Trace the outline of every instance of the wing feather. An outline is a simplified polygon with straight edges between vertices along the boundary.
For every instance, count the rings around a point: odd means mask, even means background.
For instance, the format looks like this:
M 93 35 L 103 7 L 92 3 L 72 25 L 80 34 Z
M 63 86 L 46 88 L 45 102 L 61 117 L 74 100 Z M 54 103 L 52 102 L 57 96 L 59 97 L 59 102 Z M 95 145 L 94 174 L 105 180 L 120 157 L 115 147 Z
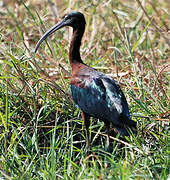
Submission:
M 137 126 L 135 122 L 131 120 L 128 105 L 125 97 L 119 85 L 113 80 L 109 77 L 103 74 L 98 74 L 98 76 L 96 76 L 88 78 L 88 76 L 85 76 L 85 78 L 82 78 L 77 81 L 71 81 L 71 83 L 70 87 L 72 96 L 75 103 L 80 109 L 90 115 L 103 120 L 106 121 L 110 121 L 119 131 L 122 135 L 126 135 L 128 134 L 127 129 L 127 127 L 132 126 L 133 127 Z

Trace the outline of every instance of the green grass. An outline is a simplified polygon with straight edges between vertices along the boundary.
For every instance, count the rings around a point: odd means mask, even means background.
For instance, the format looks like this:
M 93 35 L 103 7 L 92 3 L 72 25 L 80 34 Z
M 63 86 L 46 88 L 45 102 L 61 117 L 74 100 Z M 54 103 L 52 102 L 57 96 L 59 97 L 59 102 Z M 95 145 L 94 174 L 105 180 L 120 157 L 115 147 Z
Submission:
M 59 18 L 53 13 L 52 8 L 47 1 L 25 1 L 25 5 L 20 1 L 8 1 L 0 7 L 0 41 L 1 45 L 0 50 L 0 179 L 123 179 L 169 179 L 169 150 L 168 146 L 169 138 L 169 74 L 168 27 L 169 23 L 168 4 L 165 0 L 161 1 L 154 0 L 141 3 L 137 0 L 113 1 L 64 1 L 54 1 L 59 13 Z M 118 137 L 112 136 L 112 145 L 113 149 L 111 153 L 106 152 L 105 128 L 103 122 L 96 119 L 91 120 L 90 130 L 91 152 L 87 152 L 85 145 L 85 136 L 83 123 L 81 119 L 80 112 L 75 106 L 71 99 L 69 88 L 69 78 L 71 71 L 68 59 L 68 51 L 71 34 L 70 28 L 63 28 L 49 38 L 48 43 L 42 43 L 36 55 L 32 53 L 35 46 L 43 32 L 55 24 L 64 14 L 71 10 L 80 10 L 84 13 L 87 21 L 86 29 L 81 48 L 82 57 L 85 63 L 111 76 L 119 82 L 127 98 L 133 120 L 138 122 L 138 130 L 137 135 L 126 138 L 127 143 Z

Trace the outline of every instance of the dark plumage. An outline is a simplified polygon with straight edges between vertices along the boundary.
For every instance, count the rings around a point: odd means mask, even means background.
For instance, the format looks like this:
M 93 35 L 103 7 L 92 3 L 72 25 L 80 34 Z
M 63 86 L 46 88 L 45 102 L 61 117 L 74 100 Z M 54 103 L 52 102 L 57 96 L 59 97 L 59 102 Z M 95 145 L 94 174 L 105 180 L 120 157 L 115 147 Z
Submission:
M 85 27 L 86 22 L 83 14 L 79 12 L 72 12 L 64 17 L 62 21 L 57 24 L 44 34 L 37 44 L 35 49 L 35 53 L 41 43 L 45 39 L 51 34 L 57 30 L 65 26 L 71 26 L 73 29 L 73 35 L 69 51 L 69 56 L 70 64 L 72 68 L 72 75 L 70 83 L 70 87 L 72 96 L 75 103 L 82 111 L 82 116 L 86 128 L 87 144 L 89 147 L 89 126 L 90 122 L 89 121 L 90 117 L 94 117 L 98 118 L 103 121 L 104 121 L 108 128 L 111 122 L 121 135 L 129 135 L 129 128 L 134 129 L 136 128 L 136 122 L 131 120 L 127 102 L 125 97 L 119 85 L 111 78 L 103 73 L 99 72 L 96 70 L 84 64 L 81 58 L 79 48 L 80 50 L 81 40 L 84 33 Z

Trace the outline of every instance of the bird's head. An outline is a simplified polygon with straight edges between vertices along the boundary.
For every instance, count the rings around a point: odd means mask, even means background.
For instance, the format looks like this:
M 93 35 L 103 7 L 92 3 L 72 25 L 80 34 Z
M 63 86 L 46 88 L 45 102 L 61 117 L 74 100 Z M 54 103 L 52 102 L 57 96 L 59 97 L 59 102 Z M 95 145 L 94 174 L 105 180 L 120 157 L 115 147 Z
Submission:
M 69 26 L 73 28 L 74 29 L 84 28 L 83 29 L 84 31 L 85 23 L 86 25 L 85 19 L 83 14 L 79 12 L 72 12 L 68 14 L 63 18 L 64 19 L 55 25 L 43 35 L 36 45 L 35 49 L 34 50 L 35 54 L 36 53 L 40 45 L 48 36 L 52 34 L 56 31 L 60 29 L 65 26 Z

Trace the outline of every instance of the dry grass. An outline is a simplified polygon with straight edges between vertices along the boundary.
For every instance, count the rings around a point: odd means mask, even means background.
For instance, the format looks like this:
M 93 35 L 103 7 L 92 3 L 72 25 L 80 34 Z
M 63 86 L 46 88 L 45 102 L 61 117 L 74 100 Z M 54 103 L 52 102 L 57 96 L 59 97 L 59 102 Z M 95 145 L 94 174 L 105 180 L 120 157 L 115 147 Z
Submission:
M 150 0 L 145 2 L 140 0 L 108 1 L 62 1 L 56 0 L 54 4 L 49 1 L 0 1 L 0 71 L 0 143 L 0 178 L 13 179 L 110 179 L 168 179 L 168 138 L 169 112 L 169 73 L 170 69 L 169 52 L 169 5 L 166 1 Z M 32 53 L 36 43 L 44 32 L 56 23 L 67 13 L 72 10 L 77 10 L 83 12 L 87 22 L 86 29 L 81 48 L 82 57 L 85 63 L 111 76 L 118 81 L 126 95 L 130 107 L 132 118 L 138 122 L 138 134 L 124 142 L 117 137 L 113 137 L 113 153 L 105 152 L 105 130 L 102 123 L 95 119 L 91 123 L 91 137 L 92 147 L 90 156 L 86 154 L 84 133 L 79 111 L 73 104 L 69 91 L 70 66 L 68 60 L 68 50 L 72 32 L 68 27 L 59 31 L 48 40 L 48 44 L 44 42 L 41 46 L 36 56 Z

